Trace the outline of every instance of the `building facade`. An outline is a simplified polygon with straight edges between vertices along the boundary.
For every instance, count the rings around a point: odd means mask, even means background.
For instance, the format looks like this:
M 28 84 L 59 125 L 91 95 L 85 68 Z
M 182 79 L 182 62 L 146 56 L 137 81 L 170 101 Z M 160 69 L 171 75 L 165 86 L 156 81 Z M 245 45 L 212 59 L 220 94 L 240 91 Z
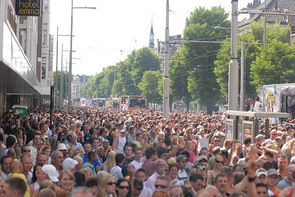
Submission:
M 52 48 L 53 39 L 51 35 L 49 35 L 49 27 L 50 23 L 49 18 L 50 13 L 49 0 L 40 1 L 40 16 L 29 16 L 17 15 L 16 10 L 16 3 L 20 1 L 12 0 L 1 0 L 0 3 L 0 107 L 0 114 L 12 108 L 13 105 L 21 105 L 28 106 L 29 108 L 41 106 L 50 98 L 50 86 L 53 85 L 52 80 Z
M 77 99 L 81 98 L 81 88 L 86 85 L 89 81 L 90 80 L 90 76 L 82 75 L 73 75 L 72 86 L 72 99 L 76 100 Z

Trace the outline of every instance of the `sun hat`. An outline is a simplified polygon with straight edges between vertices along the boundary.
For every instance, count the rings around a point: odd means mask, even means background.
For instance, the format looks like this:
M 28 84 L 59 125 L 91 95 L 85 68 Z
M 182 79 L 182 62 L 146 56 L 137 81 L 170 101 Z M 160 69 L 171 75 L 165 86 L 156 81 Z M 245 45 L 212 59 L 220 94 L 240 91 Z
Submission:
M 67 150 L 66 145 L 64 143 L 60 143 L 58 146 L 57 150 L 61 150 L 59 151 L 63 150 Z

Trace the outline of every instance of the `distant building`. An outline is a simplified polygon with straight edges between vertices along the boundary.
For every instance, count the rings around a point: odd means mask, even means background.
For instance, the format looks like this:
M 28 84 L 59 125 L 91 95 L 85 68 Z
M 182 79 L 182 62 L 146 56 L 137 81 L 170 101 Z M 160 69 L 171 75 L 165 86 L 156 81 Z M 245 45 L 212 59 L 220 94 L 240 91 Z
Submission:
M 90 76 L 82 75 L 73 75 L 72 82 L 72 99 L 76 99 L 81 98 L 81 88 L 87 84 L 91 78 Z
M 36 1 L 40 3 L 40 5 L 35 11 L 26 13 L 40 13 L 40 16 L 24 16 L 20 11 L 18 16 L 17 13 L 16 0 L 0 0 L 0 107 L 0 114 L 12 108 L 13 105 L 24 105 L 29 107 L 29 108 L 43 105 L 49 99 L 50 93 L 50 86 L 53 85 L 52 72 L 53 42 L 53 36 L 49 35 L 50 17 L 49 19 L 50 11 L 50 0 Z M 27 9 L 22 7 L 22 11 Z

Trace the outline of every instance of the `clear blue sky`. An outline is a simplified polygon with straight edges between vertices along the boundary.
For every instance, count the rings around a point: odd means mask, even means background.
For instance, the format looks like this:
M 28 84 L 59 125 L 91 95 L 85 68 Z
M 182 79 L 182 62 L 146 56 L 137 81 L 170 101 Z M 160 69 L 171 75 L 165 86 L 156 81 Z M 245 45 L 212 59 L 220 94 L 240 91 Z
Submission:
M 96 7 L 96 10 L 84 9 L 74 9 L 74 16 L 73 31 L 75 36 L 73 39 L 73 48 L 76 52 L 73 53 L 73 74 L 80 74 L 93 75 L 102 71 L 103 67 L 110 65 L 114 65 L 120 61 L 124 60 L 132 50 L 141 48 L 148 45 L 149 35 L 152 18 L 154 27 L 155 39 L 165 40 L 165 30 L 166 0 L 74 0 L 74 7 Z M 170 35 L 182 34 L 184 27 L 186 17 L 197 7 L 202 6 L 208 8 L 221 5 L 227 12 L 231 12 L 231 0 L 170 0 Z M 56 30 L 58 25 L 60 35 L 70 34 L 71 0 L 50 0 L 51 16 L 50 33 L 54 35 L 54 50 L 56 47 Z M 69 42 L 70 38 L 59 36 L 59 53 L 61 50 L 61 44 L 64 44 L 64 50 L 68 50 L 70 46 Z M 239 0 L 239 9 L 246 7 L 248 3 L 253 2 L 253 0 Z M 64 67 L 69 60 L 69 52 L 64 51 Z M 54 69 L 56 68 L 55 63 L 56 61 L 54 56 Z M 240 16 L 239 21 L 244 17 L 248 16 Z M 60 58 L 62 54 L 59 54 L 59 62 L 61 62 Z

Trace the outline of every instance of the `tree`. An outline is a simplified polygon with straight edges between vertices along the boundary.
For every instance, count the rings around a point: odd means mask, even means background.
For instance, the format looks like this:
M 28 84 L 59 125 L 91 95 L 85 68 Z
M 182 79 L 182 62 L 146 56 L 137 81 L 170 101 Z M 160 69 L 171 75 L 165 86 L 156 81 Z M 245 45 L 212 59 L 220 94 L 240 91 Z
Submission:
M 245 69 L 245 98 L 252 98 L 256 96 L 257 83 L 252 83 L 254 74 L 251 70 L 252 62 L 256 60 L 256 58 L 261 56 L 260 53 L 263 48 L 262 43 L 263 43 L 264 25 L 264 19 L 256 22 L 252 22 L 248 28 L 244 29 L 242 33 L 239 33 L 238 43 L 244 42 L 244 55 L 245 63 L 244 61 Z M 216 66 L 214 70 L 220 89 L 224 99 L 222 103 L 226 103 L 226 99 L 228 90 L 228 70 L 230 59 L 230 40 L 228 37 L 222 45 L 220 50 L 218 51 L 217 60 L 214 62 Z M 279 23 L 276 23 L 272 25 L 267 24 L 267 43 L 270 43 L 274 38 L 284 43 L 289 43 L 289 27 L 281 27 Z M 238 59 L 240 59 L 240 54 L 241 46 L 239 43 L 238 47 Z M 260 45 L 256 44 L 260 42 Z
M 129 54 L 127 59 L 121 62 L 119 62 L 117 66 L 109 66 L 104 70 L 100 73 L 95 76 L 93 80 L 86 85 L 81 91 L 83 96 L 96 98 L 103 97 L 109 97 L 111 94 L 119 96 L 120 95 L 140 95 L 142 91 L 138 88 L 138 84 L 141 82 L 144 72 L 150 70 L 160 70 L 160 61 L 156 54 L 149 49 L 145 47 L 137 51 L 133 51 Z
M 108 66 L 107 68 L 100 73 L 98 74 L 89 82 L 81 89 L 81 94 L 83 97 L 96 98 L 106 98 L 110 97 L 111 92 L 114 81 L 114 79 L 116 76 L 116 66 Z
M 161 71 L 155 71 L 149 70 L 151 71 L 145 71 L 142 79 L 138 86 L 142 93 L 142 95 L 146 96 L 148 102 L 157 103 L 159 104 L 162 103 L 162 97 L 159 93 L 159 88 L 158 90 L 159 84 L 163 82 L 163 75 L 159 72 Z
M 251 65 L 251 74 L 253 79 L 251 83 L 257 88 L 262 85 L 268 84 L 287 83 L 294 82 L 295 74 L 295 61 L 294 63 L 295 55 L 295 47 L 290 47 L 288 43 L 284 43 L 275 39 L 274 39 L 264 48 L 262 47 L 260 55 L 256 59 Z
M 140 49 L 135 53 L 134 62 L 133 60 L 131 64 L 132 68 L 132 71 L 130 72 L 133 79 L 135 85 L 138 86 L 138 85 L 141 81 L 142 78 L 145 71 L 154 70 L 154 71 L 159 70 L 160 70 L 160 61 L 158 56 L 150 49 L 146 47 Z
M 188 71 L 188 66 L 185 66 L 186 59 L 185 58 L 186 48 L 181 48 L 181 50 L 176 52 L 173 56 L 173 58 L 169 65 L 170 69 L 169 68 L 170 80 L 170 94 L 176 99 L 182 100 L 187 106 L 187 108 L 188 108 L 191 101 L 192 101 L 192 97 L 190 92 L 188 90 L 188 77 L 190 74 L 189 69 Z
M 55 90 L 56 90 L 58 98 L 60 96 L 61 78 L 61 74 L 62 72 L 60 71 L 58 71 L 57 74 L 58 75 L 57 78 L 57 85 L 56 82 L 56 72 L 53 73 L 53 79 L 55 84 L 54 85 Z M 63 79 L 63 98 L 66 98 L 67 82 L 69 78 L 69 74 L 68 73 L 63 71 L 63 76 L 64 74 Z
M 216 80 L 216 77 L 213 71 L 214 69 L 214 62 L 216 59 L 216 53 L 220 48 L 220 44 L 197 43 L 189 42 L 191 40 L 219 40 L 227 34 L 225 31 L 216 31 L 215 28 L 217 26 L 229 26 L 230 22 L 228 20 L 228 13 L 226 13 L 224 9 L 220 7 L 213 7 L 209 10 L 201 7 L 197 8 L 191 15 L 189 21 L 189 26 L 185 29 L 184 34 L 184 39 L 188 41 L 187 43 L 184 43 L 184 50 L 188 53 L 184 53 L 185 57 L 185 63 L 184 67 L 188 67 L 184 70 L 188 70 L 190 74 L 188 77 L 188 90 L 191 94 L 193 98 L 198 100 L 201 105 L 206 105 L 209 113 L 211 112 L 219 99 L 220 95 L 220 89 L 219 85 Z

